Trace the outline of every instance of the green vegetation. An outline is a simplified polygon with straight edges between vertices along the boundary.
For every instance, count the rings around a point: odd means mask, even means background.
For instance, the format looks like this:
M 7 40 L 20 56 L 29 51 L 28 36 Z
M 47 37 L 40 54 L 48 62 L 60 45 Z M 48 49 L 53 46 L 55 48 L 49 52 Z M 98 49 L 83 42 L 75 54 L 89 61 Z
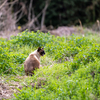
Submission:
M 47 33 L 43 33 L 38 31 L 36 32 L 31 32 L 25 31 L 16 36 L 12 36 L 10 40 L 0 39 L 0 70 L 1 68 L 0 73 L 2 77 L 2 79 L 4 79 L 9 83 L 13 81 L 17 81 L 18 82 L 22 85 L 21 89 L 17 88 L 18 91 L 14 93 L 14 98 L 11 98 L 11 100 L 95 100 L 100 99 L 100 44 L 98 34 L 86 33 L 84 37 L 80 35 L 73 35 L 69 37 L 56 37 Z M 42 67 L 39 69 L 35 71 L 35 75 L 26 77 L 23 76 L 25 76 L 23 64 L 26 58 L 29 54 L 40 46 L 45 48 L 46 55 L 42 57 L 41 58 L 41 63 Z

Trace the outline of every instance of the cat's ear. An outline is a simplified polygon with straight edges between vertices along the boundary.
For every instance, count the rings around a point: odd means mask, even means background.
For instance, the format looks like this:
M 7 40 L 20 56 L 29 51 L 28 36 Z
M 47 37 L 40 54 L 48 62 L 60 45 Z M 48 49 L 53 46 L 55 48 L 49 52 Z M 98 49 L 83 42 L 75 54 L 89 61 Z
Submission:
M 39 52 L 41 49 L 41 47 L 39 47 L 37 51 Z

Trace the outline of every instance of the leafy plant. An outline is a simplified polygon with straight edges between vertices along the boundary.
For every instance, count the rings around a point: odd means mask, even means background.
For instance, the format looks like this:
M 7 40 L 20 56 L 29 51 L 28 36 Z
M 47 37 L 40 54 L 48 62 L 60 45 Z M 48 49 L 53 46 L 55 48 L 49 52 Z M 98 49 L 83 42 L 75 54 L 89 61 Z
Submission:
M 38 31 L 36 32 L 32 32 L 24 31 L 17 36 L 15 37 L 11 37 L 11 39 L 7 41 L 8 40 L 2 39 L 0 41 L 0 70 L 0 74 L 7 76 L 7 74 L 16 75 L 21 75 L 19 76 L 25 75 L 24 71 L 23 64 L 28 55 L 39 47 L 39 46 L 44 47 L 46 54 L 44 57 L 41 57 L 41 63 L 42 67 L 41 67 L 35 71 L 35 73 L 32 77 L 22 78 L 22 89 L 18 89 L 19 92 L 13 94 L 15 98 L 12 98 L 12 100 L 20 100 L 18 99 L 25 100 L 34 100 L 32 99 L 39 100 L 67 100 L 65 99 L 71 100 L 69 99 L 76 100 L 84 100 L 99 99 L 100 97 L 100 48 L 100 44 L 93 40 L 88 37 L 91 35 L 86 35 L 86 37 L 73 35 L 68 37 L 57 37 L 53 36 L 48 33 L 43 33 Z M 18 79 L 14 79 L 12 80 L 17 80 L 18 82 Z M 15 77 L 17 76 L 12 76 Z

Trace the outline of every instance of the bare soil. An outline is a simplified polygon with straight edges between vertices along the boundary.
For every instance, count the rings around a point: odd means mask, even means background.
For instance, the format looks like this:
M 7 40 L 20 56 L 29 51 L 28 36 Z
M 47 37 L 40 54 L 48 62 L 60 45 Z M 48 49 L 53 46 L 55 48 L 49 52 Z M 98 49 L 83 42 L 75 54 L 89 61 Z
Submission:
M 22 89 L 22 86 L 20 81 L 16 81 L 12 80 L 11 81 L 7 81 L 7 78 L 3 78 L 5 77 L 1 78 L 0 79 L 0 100 L 4 100 L 9 99 L 14 97 L 13 94 L 18 92 L 18 89 Z M 19 79 L 20 80 L 27 77 L 28 76 L 19 76 L 21 77 L 17 76 L 16 75 L 15 79 Z M 24 82 L 23 83 L 24 85 Z

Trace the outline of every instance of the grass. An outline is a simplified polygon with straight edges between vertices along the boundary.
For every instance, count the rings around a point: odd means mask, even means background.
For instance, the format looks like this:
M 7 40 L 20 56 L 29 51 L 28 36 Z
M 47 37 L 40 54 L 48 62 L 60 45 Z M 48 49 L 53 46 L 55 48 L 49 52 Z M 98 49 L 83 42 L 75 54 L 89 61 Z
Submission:
M 0 70 L 2 84 L 8 86 L 13 91 L 13 95 L 12 95 L 7 99 L 12 100 L 20 100 L 18 99 L 25 100 L 77 100 L 99 100 L 100 98 L 100 47 L 99 34 L 95 34 L 86 32 L 84 35 L 84 37 L 80 35 L 74 35 L 67 37 L 56 37 L 49 34 L 49 33 L 45 34 L 41 32 L 32 32 L 24 31 L 17 36 L 12 38 L 8 41 L 4 39 L 0 39 L 0 45 L 1 43 L 0 50 L 0 68 L 3 70 Z M 41 57 L 41 63 L 42 67 L 40 69 L 36 70 L 34 75 L 32 77 L 30 76 L 25 76 L 24 68 L 23 64 L 26 58 L 29 54 L 30 53 L 39 47 L 39 46 L 44 47 L 46 54 L 45 56 Z M 2 87 L 2 91 L 4 91 L 3 89 Z M 2 99 L 6 97 L 6 96 L 2 98 Z M 9 95 L 8 91 L 7 92 Z

